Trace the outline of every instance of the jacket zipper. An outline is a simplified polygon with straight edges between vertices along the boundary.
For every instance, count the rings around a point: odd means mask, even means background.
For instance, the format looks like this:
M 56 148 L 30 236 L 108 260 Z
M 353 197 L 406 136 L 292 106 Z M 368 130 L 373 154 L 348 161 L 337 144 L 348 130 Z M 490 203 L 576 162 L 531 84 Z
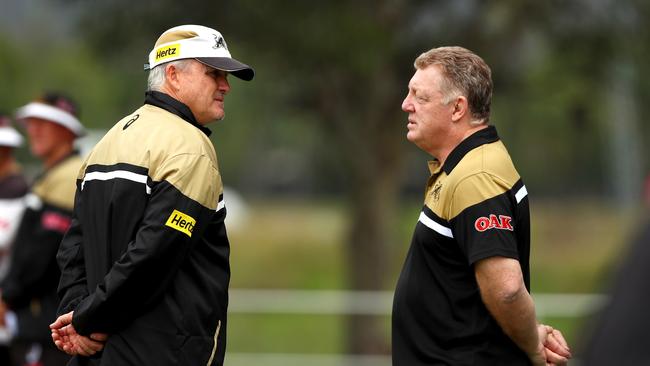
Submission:
M 206 365 L 206 366 L 210 366 L 212 363 L 217 350 L 218 341 L 218 337 L 220 330 L 221 325 L 221 321 L 219 319 L 217 326 L 214 336 L 214 344 L 211 355 Z

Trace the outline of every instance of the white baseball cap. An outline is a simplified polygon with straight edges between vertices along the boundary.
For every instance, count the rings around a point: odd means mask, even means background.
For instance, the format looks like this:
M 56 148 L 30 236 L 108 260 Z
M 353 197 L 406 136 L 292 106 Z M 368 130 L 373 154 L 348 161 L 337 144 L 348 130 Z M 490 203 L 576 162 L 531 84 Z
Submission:
M 21 107 L 16 111 L 15 118 L 20 121 L 30 118 L 39 118 L 61 125 L 74 133 L 75 137 L 80 137 L 86 134 L 85 128 L 76 116 L 77 110 L 76 104 L 72 100 L 67 97 L 57 93 L 45 93 L 45 95 L 38 99 Z
M 0 114 L 0 146 L 5 146 L 14 148 L 22 146 L 23 142 L 23 137 L 11 126 L 11 122 L 8 117 Z
M 149 62 L 144 69 L 151 69 L 163 63 L 183 59 L 193 58 L 213 68 L 228 72 L 241 79 L 248 81 L 252 80 L 254 76 L 254 70 L 249 66 L 233 58 L 229 51 L 225 40 L 221 33 L 214 29 L 198 25 L 181 25 L 165 31 L 158 39 L 148 57 Z

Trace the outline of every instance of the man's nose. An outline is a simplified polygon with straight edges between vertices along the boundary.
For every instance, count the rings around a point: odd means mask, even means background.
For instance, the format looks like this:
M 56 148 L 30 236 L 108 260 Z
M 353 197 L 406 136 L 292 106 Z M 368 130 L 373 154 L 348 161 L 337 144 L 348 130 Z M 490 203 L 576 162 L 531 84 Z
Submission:
M 218 90 L 222 92 L 224 94 L 228 93 L 230 90 L 230 85 L 226 77 L 222 77 L 218 79 Z
M 412 112 L 412 104 L 408 95 L 403 101 L 401 107 L 403 111 L 408 112 Z

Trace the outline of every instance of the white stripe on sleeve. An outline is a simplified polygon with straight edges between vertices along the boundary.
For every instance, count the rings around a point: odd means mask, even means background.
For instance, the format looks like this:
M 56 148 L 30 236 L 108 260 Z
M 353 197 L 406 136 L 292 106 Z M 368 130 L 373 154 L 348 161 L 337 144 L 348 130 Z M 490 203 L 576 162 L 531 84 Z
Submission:
M 526 187 L 524 186 L 522 186 L 515 195 L 515 196 L 517 203 L 520 203 L 523 198 L 527 196 L 528 193 Z

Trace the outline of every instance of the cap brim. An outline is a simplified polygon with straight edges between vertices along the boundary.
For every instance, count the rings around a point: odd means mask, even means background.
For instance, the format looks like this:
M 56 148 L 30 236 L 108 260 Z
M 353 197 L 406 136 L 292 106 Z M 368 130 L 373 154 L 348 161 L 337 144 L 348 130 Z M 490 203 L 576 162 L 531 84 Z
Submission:
M 21 146 L 23 142 L 22 136 L 14 129 L 10 127 L 0 127 L 0 148 L 1 146 L 16 148 Z
M 40 118 L 62 126 L 68 129 L 78 137 L 84 136 L 86 133 L 85 129 L 79 120 L 73 115 L 59 108 L 39 102 L 32 102 L 16 110 L 15 118 L 19 122 L 24 123 L 25 120 L 29 118 Z
M 219 70 L 225 71 L 243 80 L 248 81 L 252 80 L 255 74 L 254 70 L 249 66 L 241 62 L 231 58 L 225 57 L 203 57 L 195 59 L 199 61 L 199 62 Z

